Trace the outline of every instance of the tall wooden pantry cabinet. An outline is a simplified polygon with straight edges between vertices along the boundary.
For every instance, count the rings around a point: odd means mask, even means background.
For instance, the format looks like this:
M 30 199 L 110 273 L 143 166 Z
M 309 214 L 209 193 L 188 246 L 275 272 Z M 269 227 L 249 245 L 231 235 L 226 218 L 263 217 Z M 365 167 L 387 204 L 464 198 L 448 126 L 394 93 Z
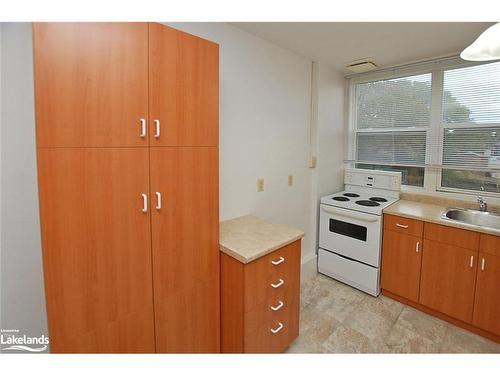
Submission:
M 149 23 L 34 23 L 33 27 L 35 74 L 36 122 L 40 207 L 44 270 L 51 350 L 60 353 L 149 353 L 220 352 L 218 168 L 218 45 L 160 24 Z

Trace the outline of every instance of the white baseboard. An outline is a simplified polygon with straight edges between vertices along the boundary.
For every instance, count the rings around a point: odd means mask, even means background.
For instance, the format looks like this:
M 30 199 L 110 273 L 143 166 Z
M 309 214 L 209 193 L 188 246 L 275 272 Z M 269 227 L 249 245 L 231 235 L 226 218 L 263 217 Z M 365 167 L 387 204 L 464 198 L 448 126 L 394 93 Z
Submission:
M 314 253 L 306 255 L 304 258 L 302 258 L 301 264 L 301 282 L 304 282 L 317 275 L 317 254 Z

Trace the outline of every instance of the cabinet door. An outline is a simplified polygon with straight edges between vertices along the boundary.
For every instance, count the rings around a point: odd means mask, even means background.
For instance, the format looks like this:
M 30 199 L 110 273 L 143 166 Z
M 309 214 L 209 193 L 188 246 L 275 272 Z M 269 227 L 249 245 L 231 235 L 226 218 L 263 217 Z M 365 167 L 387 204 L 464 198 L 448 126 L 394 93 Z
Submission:
M 218 149 L 214 147 L 157 147 L 150 150 L 152 197 L 161 194 L 161 206 L 156 198 L 152 202 L 152 227 L 154 286 L 157 352 L 165 353 L 220 352 L 219 261 L 218 168 Z
M 219 68 L 218 63 L 219 49 L 217 44 L 171 28 L 157 23 L 151 23 L 149 27 L 150 77 L 150 112 L 152 125 L 151 140 L 151 146 L 177 145 L 182 146 L 218 146 L 218 120 Z
M 389 230 L 384 229 L 381 278 L 381 287 L 383 289 L 418 303 L 420 281 L 420 277 L 422 253 L 422 238 L 399 233 Z
M 424 240 L 424 250 L 423 254 L 419 303 L 428 307 L 465 322 L 471 322 L 474 302 L 474 293 L 478 252 L 429 240 Z
M 148 23 L 35 23 L 33 27 L 37 137 L 37 147 L 90 147 L 113 146 L 147 146 L 148 142 L 147 136 L 141 137 L 141 119 L 148 120 Z
M 473 325 L 477 326 L 487 331 L 500 335 L 500 305 L 499 301 L 500 293 L 500 257 L 485 253 L 479 253 L 479 258 L 474 310 L 473 317 Z
M 153 310 L 150 226 L 149 212 L 143 212 L 143 194 L 149 190 L 148 150 L 143 148 L 97 149 L 99 148 L 38 149 L 39 186 L 45 284 L 51 349 L 57 353 L 151 353 L 155 352 Z

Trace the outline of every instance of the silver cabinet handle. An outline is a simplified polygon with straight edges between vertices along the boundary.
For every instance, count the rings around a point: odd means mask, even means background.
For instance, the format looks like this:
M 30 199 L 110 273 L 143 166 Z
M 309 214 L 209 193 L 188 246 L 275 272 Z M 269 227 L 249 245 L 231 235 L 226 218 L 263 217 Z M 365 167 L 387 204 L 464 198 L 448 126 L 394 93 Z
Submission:
M 408 227 L 408 225 L 405 225 L 397 223 L 396 222 L 396 226 L 402 228 L 407 229 Z
M 481 263 L 481 271 L 484 271 L 485 269 L 485 258 L 482 258 Z
M 278 304 L 279 305 L 274 306 L 270 306 L 270 307 L 273 311 L 277 311 L 281 309 L 284 305 L 283 301 L 280 300 Z
M 160 210 L 162 206 L 161 194 L 160 192 L 156 192 L 157 204 L 155 208 L 158 210 Z
M 157 138 L 161 137 L 160 136 L 160 120 L 156 119 L 155 121 L 154 119 L 155 129 L 155 133 L 154 137 Z
M 416 252 L 418 253 L 420 250 L 420 243 L 418 240 L 416 243 Z
M 474 260 L 474 256 L 470 256 L 470 268 L 474 267 L 473 266 Z
M 143 138 L 146 136 L 146 119 L 140 119 L 141 129 L 140 137 Z
M 274 334 L 275 334 L 282 330 L 284 326 L 283 323 L 279 322 L 278 325 L 278 327 L 274 329 L 271 328 L 270 331 Z
M 278 288 L 284 284 L 284 280 L 280 278 L 278 283 L 275 284 L 271 283 L 271 286 L 276 289 L 277 288 Z
M 143 201 L 143 207 L 142 212 L 147 212 L 148 210 L 147 195 L 143 193 L 140 195 L 142 195 Z
M 279 259 L 277 260 L 273 260 L 270 262 L 274 265 L 278 265 L 284 262 L 285 260 L 285 258 L 283 257 L 279 257 Z

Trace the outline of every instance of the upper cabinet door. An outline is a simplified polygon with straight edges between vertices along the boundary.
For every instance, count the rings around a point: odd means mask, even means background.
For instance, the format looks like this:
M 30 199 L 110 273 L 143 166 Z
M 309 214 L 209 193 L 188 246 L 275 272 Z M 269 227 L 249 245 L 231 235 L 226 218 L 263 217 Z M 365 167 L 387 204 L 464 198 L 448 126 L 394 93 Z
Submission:
M 151 146 L 218 146 L 219 48 L 217 44 L 159 24 L 151 23 L 149 27 L 150 79 L 150 113 L 151 129 L 150 142 Z
M 117 146 L 148 146 L 147 128 L 148 104 L 148 23 L 35 23 L 33 27 L 34 47 L 37 136 L 38 147 L 94 147 Z

